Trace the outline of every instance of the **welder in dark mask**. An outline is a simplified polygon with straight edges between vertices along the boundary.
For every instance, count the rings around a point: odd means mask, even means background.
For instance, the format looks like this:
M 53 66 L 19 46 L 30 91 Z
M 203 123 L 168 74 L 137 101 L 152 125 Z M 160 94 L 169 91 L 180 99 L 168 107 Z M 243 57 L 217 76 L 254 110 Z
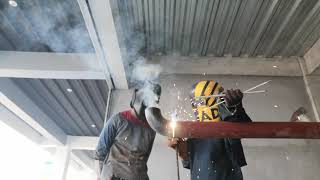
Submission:
M 147 161 L 149 157 L 155 137 L 155 131 L 151 128 L 146 120 L 144 112 L 146 108 L 151 105 L 156 107 L 159 102 L 161 91 L 161 85 L 149 82 L 134 90 L 130 105 L 131 109 L 129 110 L 123 111 L 112 116 L 106 123 L 100 135 L 98 145 L 96 149 L 96 157 L 100 165 L 100 180 L 148 180 L 147 167 Z

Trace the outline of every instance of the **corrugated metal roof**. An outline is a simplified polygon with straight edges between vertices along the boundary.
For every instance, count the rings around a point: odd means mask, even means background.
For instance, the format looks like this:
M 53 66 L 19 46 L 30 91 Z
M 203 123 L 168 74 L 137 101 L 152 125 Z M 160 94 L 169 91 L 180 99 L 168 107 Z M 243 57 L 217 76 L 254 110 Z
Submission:
M 105 81 L 99 80 L 66 80 L 58 79 L 60 80 L 48 79 L 20 79 L 11 78 L 20 88 L 24 90 L 29 97 L 50 117 L 54 120 L 57 125 L 69 135 L 86 136 L 98 136 L 103 126 L 107 99 L 108 87 Z
M 26 1 L 16 0 L 17 6 L 15 7 L 10 5 L 8 0 L 0 0 L 0 50 L 19 51 L 46 52 L 94 52 L 93 47 L 80 10 L 76 0 L 48 0 L 44 1 L 40 0 L 28 0 Z
M 176 54 L 187 56 L 193 55 L 198 56 L 222 56 L 226 55 L 239 56 L 264 56 L 268 57 L 279 56 L 302 56 L 316 41 L 320 36 L 320 0 L 134 0 L 130 1 L 124 0 L 111 0 L 114 18 L 116 22 L 120 40 L 127 48 L 129 52 L 145 49 L 148 55 Z

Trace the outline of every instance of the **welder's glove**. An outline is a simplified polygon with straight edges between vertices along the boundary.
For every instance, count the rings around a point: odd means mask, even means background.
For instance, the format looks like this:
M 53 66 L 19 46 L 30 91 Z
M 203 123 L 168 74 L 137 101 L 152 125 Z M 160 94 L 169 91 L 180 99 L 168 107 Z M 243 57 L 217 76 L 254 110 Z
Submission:
M 167 142 L 168 146 L 174 149 L 178 148 L 178 152 L 179 156 L 182 160 L 187 160 L 188 158 L 188 154 L 187 141 L 184 140 L 180 138 L 168 138 Z
M 232 90 L 228 90 L 225 92 L 226 96 L 225 95 L 224 99 L 226 102 L 226 106 L 229 112 L 233 113 L 232 114 L 224 119 L 224 121 L 235 122 L 252 122 L 251 118 L 248 116 L 244 109 L 242 105 L 243 93 L 238 89 L 235 90 L 231 89 Z
M 236 90 L 230 89 L 232 90 L 228 90 L 225 92 L 226 96 L 224 98 L 226 102 L 226 106 L 229 108 L 235 108 L 240 107 L 242 106 L 243 92 L 242 94 L 241 90 L 237 89 Z

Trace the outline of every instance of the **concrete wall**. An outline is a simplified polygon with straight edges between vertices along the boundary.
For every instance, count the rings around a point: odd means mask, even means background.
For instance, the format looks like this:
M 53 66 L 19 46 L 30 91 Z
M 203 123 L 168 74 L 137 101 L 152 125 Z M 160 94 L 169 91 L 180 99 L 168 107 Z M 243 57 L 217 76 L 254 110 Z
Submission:
M 167 117 L 178 107 L 183 109 L 178 115 L 179 119 L 191 120 L 191 109 L 189 101 L 188 94 L 193 83 L 200 80 L 207 79 L 213 79 L 221 83 L 226 88 L 238 88 L 244 90 L 256 85 L 267 80 L 272 79 L 271 83 L 261 88 L 269 91 L 265 94 L 247 95 L 244 98 L 244 105 L 248 113 L 254 121 L 288 121 L 293 111 L 302 106 L 306 107 L 309 111 L 309 116 L 313 117 L 312 110 L 304 86 L 303 78 L 291 77 L 264 77 L 242 76 L 221 76 L 167 75 L 161 77 L 161 84 L 163 89 L 163 93 L 161 97 L 161 105 L 162 111 Z M 262 179 L 297 179 L 309 179 L 313 180 L 320 179 L 316 175 L 320 170 L 319 148 L 312 145 L 320 142 L 318 141 L 295 140 L 281 139 L 273 140 L 267 139 L 244 139 L 245 152 L 249 165 L 243 169 L 244 177 L 249 180 Z M 175 151 L 166 147 L 166 138 L 157 135 L 149 162 L 149 174 L 151 180 L 172 180 L 176 179 Z M 113 114 L 122 110 L 129 108 L 129 102 L 131 98 L 131 92 L 124 90 L 115 90 L 112 96 L 111 113 Z M 180 163 L 180 169 L 181 179 L 185 180 L 189 179 L 189 174 L 188 170 L 183 169 Z M 274 108 L 275 104 L 279 108 Z
M 191 112 L 191 107 L 188 94 L 190 91 L 193 84 L 200 80 L 215 80 L 222 84 L 225 89 L 236 88 L 244 90 L 248 89 L 267 80 L 272 80 L 270 83 L 255 90 L 267 90 L 267 93 L 263 94 L 257 94 L 245 95 L 243 103 L 249 115 L 256 121 L 287 121 L 290 119 L 292 112 L 301 106 L 305 106 L 306 108 L 311 110 L 308 98 L 304 86 L 303 79 L 298 77 L 270 77 L 238 76 L 210 76 L 182 75 L 176 76 L 168 75 L 163 77 L 162 75 L 161 82 L 163 89 L 163 93 L 161 97 L 161 104 L 163 113 L 171 114 L 177 106 L 184 108 L 187 112 Z M 181 119 L 192 119 L 187 114 L 183 112 L 178 114 Z M 276 104 L 279 108 L 273 108 Z M 179 93 L 179 99 L 177 98 Z
M 319 115 L 320 111 L 320 75 L 313 74 L 315 75 L 309 75 L 307 76 L 307 80 L 308 80 L 311 93 L 315 103 L 315 106 L 318 112 Z
M 167 75 L 161 77 L 162 93 L 160 104 L 161 105 L 163 114 L 168 117 L 175 109 L 178 109 L 178 118 L 186 120 L 191 119 L 190 115 L 192 111 L 189 99 L 189 92 L 193 84 L 200 80 L 215 80 L 222 84 L 225 89 L 234 88 L 245 90 L 263 82 L 268 80 L 272 80 L 270 83 L 255 90 L 267 90 L 267 93 L 245 95 L 243 103 L 249 115 L 256 121 L 287 121 L 290 119 L 292 112 L 296 110 L 298 107 L 303 106 L 309 110 L 309 116 L 313 117 L 312 109 L 304 87 L 303 79 L 299 77 L 271 77 L 259 76 L 261 77 L 253 76 L 225 76 L 175 75 Z M 113 92 L 111 111 L 111 114 L 115 113 L 125 108 L 129 108 L 129 102 L 131 98 L 131 91 L 125 90 L 117 90 Z M 179 111 L 182 106 L 182 112 Z M 276 104 L 277 108 L 274 107 Z M 186 114 L 183 110 L 187 112 Z

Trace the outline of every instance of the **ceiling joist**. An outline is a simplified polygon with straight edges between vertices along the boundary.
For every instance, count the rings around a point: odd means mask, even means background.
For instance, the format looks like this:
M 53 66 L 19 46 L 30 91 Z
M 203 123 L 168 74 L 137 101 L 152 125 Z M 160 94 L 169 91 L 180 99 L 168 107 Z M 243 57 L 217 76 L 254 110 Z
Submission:
M 99 61 L 106 71 L 109 71 L 116 89 L 128 89 L 128 84 L 125 72 L 125 68 L 121 54 L 118 40 L 115 25 L 113 18 L 109 1 L 91 0 L 88 5 L 85 0 L 78 0 L 78 2 L 88 30 L 92 41 L 94 45 Z M 87 6 L 90 5 L 90 7 Z
M 162 74 L 183 74 L 218 75 L 243 75 L 266 76 L 302 76 L 301 70 L 299 65 L 298 58 L 294 57 L 286 58 L 256 58 L 234 57 L 196 57 L 168 56 L 154 56 L 149 59 L 147 63 L 156 64 L 160 64 L 163 70 Z
M 105 79 L 104 74 L 100 66 L 96 62 L 96 58 L 95 54 L 65 53 L 45 53 L 23 52 L 4 51 L 0 51 L 0 77 L 8 77 L 31 78 L 37 78 L 60 79 Z
M 12 80 L 6 79 L 0 79 L 1 92 L 0 93 L 0 102 L 9 110 L 18 116 L 22 120 L 27 124 L 38 132 L 43 136 L 57 145 L 63 146 L 67 140 L 67 136 L 64 131 L 57 126 L 50 118 L 47 114 L 42 111 L 30 98 L 26 95 L 24 91 L 17 86 Z

